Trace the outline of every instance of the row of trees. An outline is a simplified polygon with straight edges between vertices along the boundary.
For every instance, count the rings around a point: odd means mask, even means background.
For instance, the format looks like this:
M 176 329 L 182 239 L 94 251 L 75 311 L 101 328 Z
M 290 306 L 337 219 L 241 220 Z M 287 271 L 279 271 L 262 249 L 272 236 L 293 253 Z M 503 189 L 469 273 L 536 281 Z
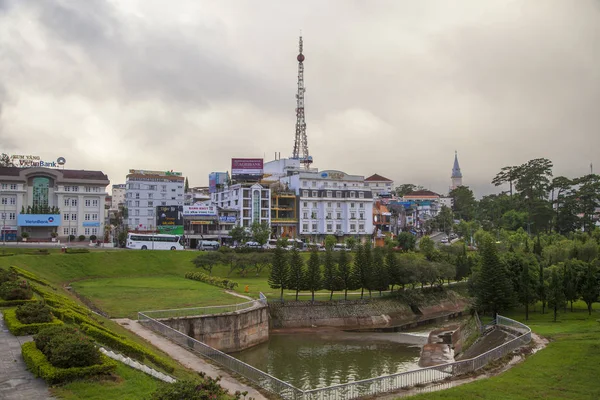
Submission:
M 490 235 L 486 234 L 480 240 L 479 261 L 475 267 L 469 282 L 471 292 L 476 299 L 478 308 L 483 311 L 490 311 L 495 314 L 519 304 L 524 305 L 526 321 L 529 316 L 529 307 L 541 301 L 543 314 L 547 307 L 553 311 L 555 320 L 560 309 L 567 309 L 568 303 L 572 304 L 581 298 L 586 304 L 591 315 L 592 304 L 598 300 L 600 289 L 600 264 L 598 242 L 585 234 L 571 240 L 549 234 L 543 241 L 539 236 L 531 247 L 527 238 L 523 246 L 511 247 L 503 253 L 499 252 L 497 243 Z

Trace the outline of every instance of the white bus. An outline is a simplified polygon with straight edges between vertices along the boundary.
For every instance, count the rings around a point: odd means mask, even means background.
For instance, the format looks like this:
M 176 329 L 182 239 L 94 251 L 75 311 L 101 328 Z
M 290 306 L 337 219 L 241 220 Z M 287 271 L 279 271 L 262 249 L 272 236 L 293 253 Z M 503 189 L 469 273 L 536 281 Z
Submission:
M 164 234 L 144 234 L 128 233 L 126 248 L 130 249 L 147 250 L 184 250 L 183 242 L 181 236 Z

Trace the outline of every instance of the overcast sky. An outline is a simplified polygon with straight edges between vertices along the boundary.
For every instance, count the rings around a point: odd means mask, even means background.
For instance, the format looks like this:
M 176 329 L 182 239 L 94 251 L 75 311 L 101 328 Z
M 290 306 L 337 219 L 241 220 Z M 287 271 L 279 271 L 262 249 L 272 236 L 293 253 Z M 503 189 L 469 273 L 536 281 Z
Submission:
M 33 154 L 50 161 L 62 155 L 67 161 L 66 168 L 103 170 L 113 183 L 123 183 L 129 168 L 183 171 L 192 186 L 208 185 L 208 172 L 229 170 L 231 157 L 264 157 L 270 161 L 276 152 L 290 157 L 294 142 L 298 36 L 301 29 L 304 39 L 308 147 L 318 169 L 334 169 L 367 176 L 377 172 L 399 183 L 417 183 L 439 192 L 447 192 L 456 149 L 465 181 L 478 196 L 498 190 L 489 183 L 502 166 L 519 164 L 543 156 L 555 162 L 554 175 L 579 176 L 589 173 L 591 161 L 600 172 L 600 2 L 595 0 L 531 1 L 398 1 L 315 1 L 82 0 L 0 0 L 0 151 L 12 154 Z

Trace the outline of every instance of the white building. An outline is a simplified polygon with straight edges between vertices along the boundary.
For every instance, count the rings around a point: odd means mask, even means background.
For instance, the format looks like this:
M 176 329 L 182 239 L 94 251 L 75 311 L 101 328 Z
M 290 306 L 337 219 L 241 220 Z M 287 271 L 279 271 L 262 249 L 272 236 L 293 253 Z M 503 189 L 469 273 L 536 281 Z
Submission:
M 393 190 L 393 186 L 394 182 L 389 179 L 377 174 L 374 174 L 364 180 L 366 186 L 370 187 L 374 197 L 380 197 L 381 194 L 390 194 Z
M 131 170 L 126 179 L 126 203 L 128 211 L 128 218 L 127 223 L 130 229 L 149 230 L 156 230 L 156 216 L 155 214 L 157 206 L 184 206 L 184 183 L 185 179 L 179 172 L 168 172 L 137 170 Z
M 240 183 L 229 186 L 225 185 L 217 192 L 211 194 L 211 202 L 219 207 L 238 211 L 238 219 L 237 226 L 249 227 L 255 222 L 261 223 L 265 222 L 270 225 L 271 205 L 271 200 L 270 189 L 257 183 Z
M 365 185 L 364 176 L 354 175 L 349 175 L 343 172 L 334 170 L 328 170 L 319 172 L 312 171 L 299 173 L 279 179 L 299 196 L 299 236 L 306 239 L 323 240 L 326 235 L 347 236 L 369 236 L 373 234 L 373 195 L 370 187 Z
M 50 240 L 54 236 L 66 241 L 70 235 L 77 236 L 83 235 L 87 237 L 94 235 L 101 239 L 104 231 L 104 216 L 106 189 L 110 182 L 107 176 L 100 171 L 70 170 L 39 167 L 26 168 L 10 167 L 0 167 L 0 207 L 2 211 L 2 232 L 7 240 L 13 240 L 17 235 L 28 234 L 30 238 L 40 240 Z
M 125 205 L 126 195 L 126 184 L 114 184 L 112 187 L 112 201 L 111 205 L 110 210 L 118 210 L 120 206 Z

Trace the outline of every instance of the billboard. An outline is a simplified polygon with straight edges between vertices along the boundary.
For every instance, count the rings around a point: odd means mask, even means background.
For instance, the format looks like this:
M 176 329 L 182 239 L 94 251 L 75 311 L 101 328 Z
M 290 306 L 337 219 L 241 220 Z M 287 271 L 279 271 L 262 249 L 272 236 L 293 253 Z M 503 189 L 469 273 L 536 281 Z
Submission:
M 128 174 L 137 174 L 148 175 L 169 176 L 177 176 L 181 178 L 182 174 L 181 172 L 167 171 L 160 171 L 144 170 L 130 169 Z
M 223 223 L 235 223 L 237 218 L 234 216 L 220 216 L 219 219 L 220 222 Z
M 183 235 L 183 206 L 156 206 L 156 226 L 159 233 L 170 234 Z
M 209 175 L 209 192 L 211 193 L 215 193 L 218 185 L 222 185 L 226 183 L 229 179 L 229 176 L 228 172 L 211 172 Z
M 61 225 L 61 215 L 49 214 L 18 214 L 17 219 L 17 226 L 48 226 L 57 227 Z
M 183 206 L 183 216 L 217 216 L 217 207 L 215 206 L 197 205 L 199 206 Z
M 257 180 L 262 178 L 263 172 L 263 158 L 232 158 L 232 166 L 231 170 L 232 178 L 237 179 L 248 179 Z

